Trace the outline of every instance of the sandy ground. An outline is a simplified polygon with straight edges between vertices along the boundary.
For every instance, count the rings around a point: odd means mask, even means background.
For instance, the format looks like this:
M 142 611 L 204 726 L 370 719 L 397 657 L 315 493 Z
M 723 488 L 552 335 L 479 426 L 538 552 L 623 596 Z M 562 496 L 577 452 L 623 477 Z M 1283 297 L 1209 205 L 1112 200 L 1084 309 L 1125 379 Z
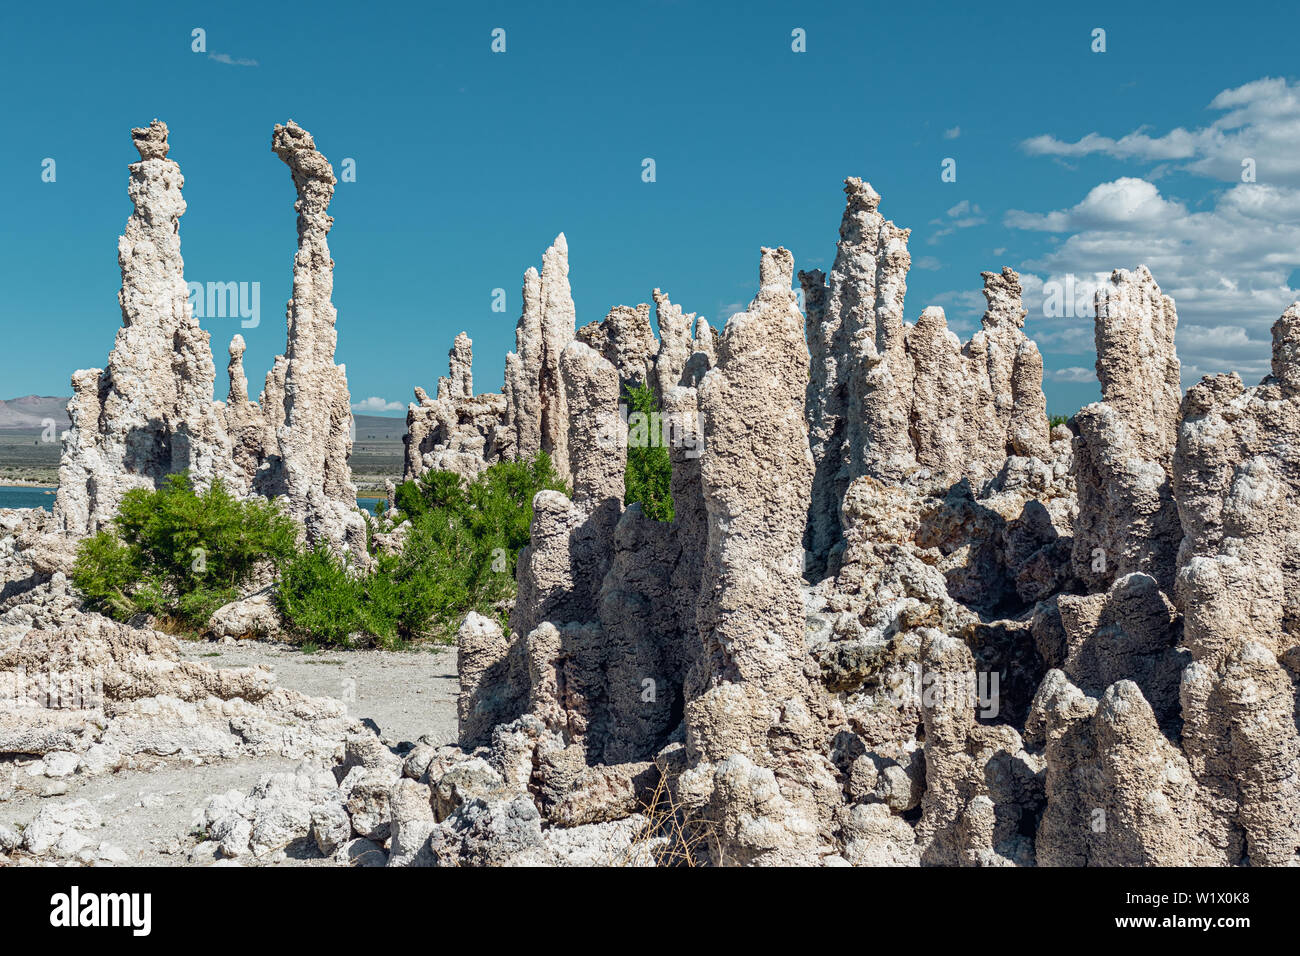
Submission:
M 288 645 L 248 641 L 232 643 L 180 641 L 182 657 L 220 668 L 262 665 L 274 670 L 281 685 L 313 696 L 332 697 L 346 702 L 350 713 L 367 723 L 391 746 L 429 734 L 437 744 L 454 743 L 456 736 L 456 697 L 458 691 L 455 648 L 393 652 L 374 650 L 343 651 L 326 649 L 308 655 Z
M 46 803 L 89 799 L 105 821 L 96 838 L 123 850 L 134 865 L 173 866 L 190 864 L 190 852 L 196 844 L 195 815 L 212 795 L 233 789 L 248 791 L 264 773 L 292 770 L 300 761 L 280 758 L 253 758 L 195 766 L 183 760 L 162 761 L 150 770 L 128 770 L 92 777 L 73 776 L 60 781 L 26 780 L 19 766 L 0 763 L 0 823 L 13 827 L 27 824 Z M 437 744 L 455 742 L 456 654 L 452 648 L 406 652 L 364 651 L 323 651 L 307 655 L 285 645 L 256 642 L 232 644 L 181 641 L 182 656 L 218 667 L 265 665 L 275 670 L 281 685 L 315 696 L 328 696 L 345 701 L 351 713 L 372 726 L 390 747 L 428 735 Z M 279 865 L 324 865 L 323 859 L 298 858 L 292 848 Z M 28 786 L 46 787 L 48 796 L 32 791 Z

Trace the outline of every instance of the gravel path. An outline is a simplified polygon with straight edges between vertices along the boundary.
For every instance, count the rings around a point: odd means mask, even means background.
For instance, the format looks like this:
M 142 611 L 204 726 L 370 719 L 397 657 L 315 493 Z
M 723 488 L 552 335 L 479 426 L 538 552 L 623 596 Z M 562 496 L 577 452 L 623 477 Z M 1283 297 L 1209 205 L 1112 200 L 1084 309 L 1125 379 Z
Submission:
M 270 757 L 194 765 L 182 759 L 160 761 L 152 769 L 128 770 L 93 777 L 75 776 L 56 781 L 28 781 L 15 763 L 0 763 L 0 823 L 16 829 L 26 825 L 45 805 L 87 799 L 104 820 L 94 839 L 122 849 L 132 865 L 159 866 L 186 865 L 195 844 L 194 817 L 212 795 L 234 789 L 247 792 L 263 774 L 293 770 L 299 760 Z M 285 645 L 249 641 L 234 643 L 180 641 L 182 657 L 221 668 L 261 664 L 274 670 L 281 685 L 314 696 L 328 696 L 345 701 L 351 713 L 371 726 L 390 747 L 428 734 L 437 745 L 456 741 L 456 652 L 451 648 L 403 652 L 330 650 L 307 654 Z M 289 858 L 280 861 L 285 865 L 323 865 L 326 861 Z M 45 786 L 46 797 L 28 787 Z

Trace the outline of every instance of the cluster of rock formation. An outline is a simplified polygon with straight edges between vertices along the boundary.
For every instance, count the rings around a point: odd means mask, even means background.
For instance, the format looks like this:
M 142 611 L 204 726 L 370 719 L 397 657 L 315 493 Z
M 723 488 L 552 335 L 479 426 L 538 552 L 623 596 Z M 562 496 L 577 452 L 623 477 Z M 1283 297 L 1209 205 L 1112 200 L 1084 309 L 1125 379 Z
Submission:
M 620 387 L 652 386 L 661 402 L 668 391 L 688 379 L 695 382 L 714 361 L 718 337 L 705 320 L 684 312 L 657 288 L 653 294 L 660 334 L 657 339 L 650 323 L 650 305 L 617 306 L 602 320 L 578 328 L 570 284 L 567 240 L 562 232 L 544 254 L 542 272 L 528 268 L 522 290 L 523 310 L 516 327 L 516 349 L 506 355 L 503 392 L 474 395 L 472 383 L 472 343 L 466 332 L 459 333 L 449 354 L 449 376 L 440 378 L 435 399 L 417 386 L 416 401 L 408 406 L 404 480 L 412 480 L 432 468 L 472 477 L 497 461 L 530 457 L 542 451 L 549 455 L 560 477 L 570 481 L 568 439 L 571 416 L 562 364 L 567 348 L 576 339 L 615 367 Z M 623 394 L 616 388 L 615 406 Z
M 615 406 L 620 382 L 656 381 L 635 343 L 646 338 L 646 310 L 617 310 L 561 353 L 574 498 L 539 494 L 509 631 L 473 614 L 461 629 L 461 750 L 445 749 L 416 780 L 433 793 L 455 778 L 463 798 L 434 819 L 424 863 L 536 862 L 564 831 L 583 827 L 612 840 L 635 821 L 634 846 L 658 862 L 968 865 L 1298 864 L 1300 781 L 1292 512 L 1300 479 L 1284 450 L 1294 445 L 1300 385 L 1300 303 L 1275 328 L 1275 374 L 1254 390 L 1229 375 L 1205 380 L 1179 403 L 1174 308 L 1145 269 L 1117 273 L 1097 297 L 1098 372 L 1104 399 L 1049 432 L 1038 351 L 1024 334 L 1018 275 L 986 272 L 984 329 L 962 345 L 931 308 L 913 326 L 902 320 L 907 233 L 879 217 L 876 193 L 852 179 L 833 274 L 801 274 L 808 309 L 807 352 L 787 251 L 763 250 L 759 293 L 693 377 L 669 358 L 684 337 L 661 303 L 659 361 L 678 381 L 658 389 L 680 435 L 701 437 L 699 458 L 673 450 L 675 521 L 654 523 L 620 501 L 623 464 Z
M 118 297 L 124 319 L 106 368 L 73 373 L 72 426 L 64 442 L 55 512 L 59 530 L 74 535 L 95 531 L 111 519 L 126 490 L 157 487 L 167 475 L 186 471 L 199 488 L 219 478 L 235 493 L 281 497 L 286 511 L 302 523 L 309 543 L 323 542 L 365 564 L 365 523 L 358 511 L 348 461 L 351 450 L 352 416 L 345 369 L 334 364 L 336 314 L 331 302 L 333 262 L 325 239 L 333 221 L 327 212 L 335 181 L 329 162 L 316 149 L 310 134 L 292 122 L 274 127 L 271 149 L 290 167 L 297 192 L 298 240 L 285 355 L 277 358 L 259 402 L 250 401 L 242 360 L 247 345 L 239 334 L 230 345 L 228 402 L 214 402 L 214 364 L 208 336 L 193 316 L 183 272 L 178 221 L 186 207 L 180 192 L 184 181 L 176 162 L 168 159 L 167 125 L 155 119 L 147 128 L 132 130 L 141 161 L 130 166 L 129 190 L 135 209 L 118 244 L 123 284 Z
M 791 252 L 762 248 L 757 296 L 717 334 L 655 290 L 658 338 L 647 305 L 614 308 L 603 321 L 577 328 L 563 234 L 525 277 L 521 315 L 501 394 L 474 396 L 469 336 L 458 336 L 434 400 L 420 390 L 408 416 L 407 477 L 433 467 L 472 476 L 494 461 L 547 451 L 573 491 L 539 493 L 508 626 L 471 612 L 459 630 L 459 746 L 422 740 L 397 754 L 326 706 L 273 689 L 261 676 L 181 664 L 164 636 L 78 611 L 46 543 L 57 527 L 82 534 L 102 523 L 121 494 L 178 469 L 286 500 L 310 538 L 364 551 L 349 507 L 346 381 L 335 364 L 327 208 L 334 176 L 304 130 L 277 126 L 273 146 L 294 172 L 300 225 L 288 344 L 257 404 L 249 400 L 239 337 L 231 346 L 230 400 L 214 404 L 207 340 L 187 312 L 175 227 L 180 182 L 160 125 L 136 132 L 142 161 L 131 168 L 135 213 L 122 243 L 124 326 L 106 372 L 81 373 L 56 516 L 0 513 L 0 679 L 46 665 L 102 676 L 106 721 L 75 711 L 0 716 L 0 751 L 90 771 L 162 747 L 219 755 L 270 746 L 316 759 L 314 767 L 214 798 L 204 816 L 213 854 L 261 857 L 299 839 L 340 863 L 435 865 L 700 862 L 748 865 L 1300 865 L 1300 518 L 1300 302 L 1274 325 L 1273 374 L 1249 389 L 1234 375 L 1208 377 L 1180 398 L 1175 307 L 1145 268 L 1116 272 L 1096 296 L 1097 368 L 1103 399 L 1049 430 L 1038 350 L 1026 335 L 1018 274 L 984 272 L 984 327 L 962 344 L 937 308 L 904 318 L 909 232 L 884 219 L 871 186 L 851 178 L 832 272 L 800 273 L 808 320 L 800 313 Z M 662 406 L 672 466 L 673 521 L 656 521 L 623 500 L 629 436 L 623 389 L 649 384 Z
M 431 469 L 454 472 L 471 479 L 490 464 L 503 458 L 497 435 L 503 432 L 503 423 L 507 405 L 505 396 L 499 393 L 474 394 L 472 374 L 472 341 L 463 331 L 456 338 L 449 356 L 449 375 L 439 379 L 436 397 L 432 400 L 420 386 L 415 389 L 417 402 L 409 405 L 403 480 L 413 480 Z
M 829 279 L 820 269 L 798 274 L 805 296 L 812 370 L 806 405 L 816 469 L 806 545 L 817 572 L 825 569 L 842 537 L 837 511 L 850 482 L 863 474 L 897 482 L 924 470 L 928 476 L 983 481 L 995 475 L 1010 454 L 1050 459 L 1048 427 L 1042 390 L 1042 359 L 1034 343 L 1025 336 L 1019 276 L 1011 269 L 983 274 L 987 307 L 980 330 L 964 345 L 948 329 L 942 308 L 926 308 L 914 326 L 904 322 L 903 306 L 910 255 L 906 244 L 910 233 L 879 214 L 880 195 L 860 179 L 848 178 L 845 187 L 848 200 L 840 228 L 840 242 Z

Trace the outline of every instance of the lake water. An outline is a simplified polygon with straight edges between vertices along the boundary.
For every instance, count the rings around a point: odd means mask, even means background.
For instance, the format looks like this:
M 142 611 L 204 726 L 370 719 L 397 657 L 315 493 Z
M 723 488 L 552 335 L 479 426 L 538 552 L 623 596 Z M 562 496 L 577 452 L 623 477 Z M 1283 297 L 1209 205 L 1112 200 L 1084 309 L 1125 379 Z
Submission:
M 25 508 L 43 508 L 48 511 L 52 510 L 54 501 L 53 488 L 37 487 L 22 487 L 0 486 L 0 509 Z M 359 507 L 373 513 L 375 503 L 381 500 L 380 498 L 365 497 L 356 499 Z
M 0 509 L 11 508 L 43 508 L 48 511 L 52 510 L 54 501 L 53 488 L 35 487 L 20 487 L 0 486 Z

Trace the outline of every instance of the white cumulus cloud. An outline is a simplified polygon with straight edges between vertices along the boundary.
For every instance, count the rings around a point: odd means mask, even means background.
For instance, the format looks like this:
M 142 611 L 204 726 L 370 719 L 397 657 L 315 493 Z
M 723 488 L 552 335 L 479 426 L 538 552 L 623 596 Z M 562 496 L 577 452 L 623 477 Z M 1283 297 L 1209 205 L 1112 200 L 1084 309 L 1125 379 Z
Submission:
M 1116 137 L 1093 131 L 1073 141 L 1044 133 L 1021 144 L 1029 154 L 1067 158 L 1100 155 L 1131 162 L 1161 164 L 1142 175 L 1130 175 L 1095 185 L 1075 206 L 1042 212 L 1010 210 L 1002 220 L 1012 228 L 1058 234 L 1048 252 L 1022 265 L 1031 334 L 1050 352 L 1084 355 L 1092 351 L 1091 283 L 1104 280 L 1114 268 L 1149 267 L 1164 293 L 1175 299 L 1179 317 L 1177 341 L 1185 386 L 1205 374 L 1236 369 L 1250 385 L 1269 372 L 1271 323 L 1300 295 L 1300 283 L 1291 280 L 1300 268 L 1300 95 L 1300 84 L 1267 77 L 1219 93 L 1208 106 L 1222 114 L 1203 126 L 1156 133 L 1147 126 Z M 1190 202 L 1151 182 L 1172 169 L 1214 181 L 1208 194 Z M 1049 293 L 1059 295 L 1068 279 L 1070 288 L 1081 290 L 1079 308 L 1050 308 Z M 1257 181 L 1242 181 L 1244 159 L 1252 159 Z
M 379 413 L 405 410 L 406 406 L 398 402 L 388 401 L 376 396 L 372 396 L 352 404 L 353 412 L 370 413 Z

